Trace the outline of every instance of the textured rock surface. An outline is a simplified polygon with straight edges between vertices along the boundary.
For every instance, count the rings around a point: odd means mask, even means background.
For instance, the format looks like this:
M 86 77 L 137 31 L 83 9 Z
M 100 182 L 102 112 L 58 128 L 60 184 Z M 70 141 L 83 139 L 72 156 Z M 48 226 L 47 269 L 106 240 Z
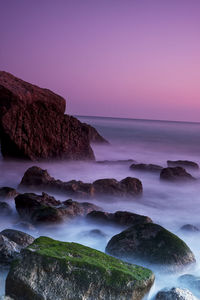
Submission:
M 133 259 L 140 259 L 149 263 L 159 264 L 167 266 L 171 269 L 175 269 L 188 264 L 195 262 L 195 259 L 193 254 L 187 245 L 179 238 L 159 225 L 152 223 L 146 223 L 144 224 L 140 224 L 133 226 L 111 238 L 106 248 L 106 252 L 110 254 L 120 258 Z
M 22 247 L 26 247 L 32 243 L 33 243 L 34 239 L 32 236 L 24 232 L 18 230 L 10 229 L 6 229 L 2 231 L 1 230 L 0 234 L 4 235 L 6 237 L 10 240 L 14 242 L 20 246 Z
M 148 223 L 152 222 L 151 218 L 137 214 L 125 211 L 118 211 L 114 213 L 110 213 L 101 211 L 93 211 L 87 215 L 87 218 L 92 221 L 105 224 L 107 223 L 111 223 L 124 226 L 132 226 L 141 223 Z
M 93 134 L 93 139 L 97 138 L 100 139 L 100 135 L 91 127 L 90 131 L 86 125 L 83 125 L 80 121 L 73 117 L 68 115 L 64 115 L 66 103 L 64 99 L 47 89 L 43 89 L 19 79 L 12 75 L 6 72 L 0 72 L 0 128 L 1 150 L 4 157 L 12 157 L 23 158 L 33 160 L 58 158 L 79 160 L 80 159 L 94 159 L 94 155 L 90 146 L 89 133 Z
M 168 290 L 166 289 L 159 292 L 158 293 L 156 296 L 155 300 L 197 300 L 193 294 L 188 290 L 187 289 L 175 288 L 170 289 L 172 290 Z
M 57 241 L 44 237 L 40 237 L 31 245 L 22 251 L 22 258 L 18 262 L 14 264 L 9 273 L 6 282 L 6 294 L 16 300 L 26 299 L 27 300 L 53 300 L 57 299 L 64 300 L 92 300 L 96 299 L 107 300 L 140 300 L 148 291 L 152 285 L 154 280 L 154 275 L 150 270 L 134 265 L 130 265 L 96 250 L 74 243 L 66 243 Z
M 169 167 L 174 167 L 178 166 L 188 169 L 186 168 L 190 169 L 194 169 L 198 170 L 199 169 L 199 165 L 196 163 L 192 161 L 183 160 L 179 160 L 175 161 L 168 160 L 167 163 Z
M 163 168 L 160 174 L 160 179 L 173 182 L 190 181 L 195 181 L 195 178 L 190 175 L 184 168 L 180 167 L 169 167 L 167 168 Z
M 26 193 L 24 194 L 19 194 L 15 199 L 16 209 L 19 214 L 21 218 L 30 220 L 34 222 L 38 222 L 42 223 L 43 222 L 47 223 L 62 222 L 65 218 L 65 220 L 69 219 L 70 220 L 75 217 L 80 216 L 84 216 L 93 210 L 100 209 L 99 207 L 93 204 L 87 202 L 79 203 L 70 199 L 63 202 L 57 200 L 53 197 L 43 192 L 42 195 L 37 195 L 33 193 Z
M 84 183 L 81 181 L 72 180 L 67 182 L 62 182 L 61 180 L 57 180 L 50 176 L 47 171 L 35 166 L 33 166 L 26 171 L 20 183 L 19 188 L 26 190 L 39 190 L 49 192 L 54 192 L 61 193 L 68 196 L 72 197 L 83 198 L 88 197 L 92 198 L 97 197 L 97 198 L 105 195 L 110 196 L 126 197 L 130 197 L 141 196 L 143 189 L 142 184 L 140 180 L 136 178 L 128 177 L 120 181 L 113 179 L 99 179 L 92 183 Z
M 131 165 L 130 168 L 131 170 L 135 171 L 139 171 L 154 172 L 160 172 L 163 168 L 163 167 L 158 165 L 152 164 L 135 164 L 135 163 Z

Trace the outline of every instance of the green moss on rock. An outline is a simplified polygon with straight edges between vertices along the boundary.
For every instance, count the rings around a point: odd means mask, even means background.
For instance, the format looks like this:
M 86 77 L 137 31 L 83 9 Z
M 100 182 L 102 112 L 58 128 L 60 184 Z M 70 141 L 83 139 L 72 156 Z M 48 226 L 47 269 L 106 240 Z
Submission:
M 142 299 L 144 295 L 148 292 L 154 281 L 154 276 L 151 270 L 136 265 L 132 265 L 93 249 L 76 243 L 60 242 L 47 237 L 40 237 L 33 242 L 30 246 L 23 250 L 22 255 L 23 263 L 19 263 L 12 268 L 8 276 L 6 287 L 7 294 L 17 300 L 20 299 L 21 290 L 18 285 L 23 287 L 23 292 L 26 291 L 26 300 L 45 299 L 46 294 L 48 299 L 53 299 L 57 298 L 65 300 L 92 299 L 121 299 L 125 300 L 132 299 Z M 40 278 L 40 274 L 44 275 Z

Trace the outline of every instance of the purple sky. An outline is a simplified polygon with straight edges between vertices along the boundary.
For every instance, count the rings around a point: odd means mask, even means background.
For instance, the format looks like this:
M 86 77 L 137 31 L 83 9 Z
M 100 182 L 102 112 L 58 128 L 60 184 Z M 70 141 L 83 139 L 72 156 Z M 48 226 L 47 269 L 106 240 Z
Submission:
M 84 115 L 115 116 L 137 118 L 200 121 L 200 0 L 53 0 L 0 0 L 0 69 L 8 71 L 25 80 L 50 89 L 69 99 L 67 103 L 67 112 L 71 114 Z

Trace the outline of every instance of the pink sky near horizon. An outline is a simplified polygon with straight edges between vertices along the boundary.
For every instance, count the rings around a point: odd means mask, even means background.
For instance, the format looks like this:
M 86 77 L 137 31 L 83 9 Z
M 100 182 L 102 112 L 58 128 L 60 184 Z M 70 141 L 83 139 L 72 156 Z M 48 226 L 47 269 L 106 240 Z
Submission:
M 87 115 L 172 120 L 200 121 L 200 0 L 194 0 L 68 0 L 0 0 L 0 69 L 7 71 L 25 80 L 50 89 L 58 93 L 67 99 L 67 113 L 79 115 Z

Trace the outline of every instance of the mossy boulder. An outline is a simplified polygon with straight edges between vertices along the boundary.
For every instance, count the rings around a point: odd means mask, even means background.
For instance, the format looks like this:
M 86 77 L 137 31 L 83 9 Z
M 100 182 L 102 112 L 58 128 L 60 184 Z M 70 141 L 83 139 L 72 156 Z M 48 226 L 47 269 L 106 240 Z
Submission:
M 177 236 L 172 233 L 161 226 L 157 224 L 151 223 L 144 223 L 142 224 L 138 224 L 127 229 L 111 238 L 107 245 L 106 250 L 107 253 L 123 259 L 132 260 L 141 260 L 148 263 L 159 264 L 167 266 L 171 269 L 175 269 L 188 264 L 195 262 L 195 258 L 194 255 L 187 245 Z
M 154 275 L 150 270 L 142 267 L 125 263 L 115 258 L 98 251 L 76 243 L 70 243 L 57 241 L 46 237 L 41 237 L 33 241 L 35 242 L 22 251 L 20 259 L 13 264 L 6 280 L 6 295 L 17 300 L 25 299 L 28 300 L 41 300 L 45 299 L 52 300 L 58 299 L 63 300 L 80 300 L 78 299 L 91 300 L 97 299 L 106 300 L 136 300 L 140 300 L 148 292 L 154 281 Z

